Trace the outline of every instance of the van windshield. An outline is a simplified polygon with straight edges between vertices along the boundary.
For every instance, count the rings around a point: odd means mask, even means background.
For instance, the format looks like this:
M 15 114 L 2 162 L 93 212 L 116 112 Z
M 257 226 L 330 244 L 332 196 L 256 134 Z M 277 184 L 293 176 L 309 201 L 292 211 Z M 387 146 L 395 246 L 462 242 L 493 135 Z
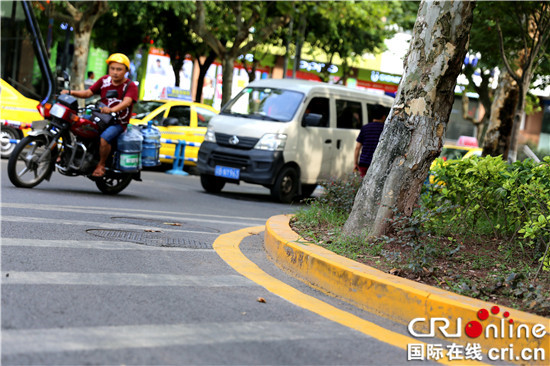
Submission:
M 271 121 L 282 122 L 287 122 L 292 120 L 297 111 L 298 107 L 304 98 L 304 94 L 298 92 L 280 89 L 261 87 L 246 87 L 222 109 L 221 114 L 232 115 L 248 118 L 262 119 Z

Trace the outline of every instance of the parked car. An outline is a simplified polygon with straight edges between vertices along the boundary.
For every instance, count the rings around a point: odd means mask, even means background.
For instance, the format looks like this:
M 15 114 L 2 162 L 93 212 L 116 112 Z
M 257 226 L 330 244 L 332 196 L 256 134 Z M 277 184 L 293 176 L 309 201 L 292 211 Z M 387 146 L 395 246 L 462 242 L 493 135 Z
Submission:
M 0 107 L 1 139 L 1 157 L 7 159 L 17 144 L 8 142 L 11 139 L 18 140 L 24 137 L 30 129 L 26 128 L 17 128 L 15 124 L 19 123 L 23 126 L 29 125 L 34 121 L 42 120 L 43 118 L 38 111 L 37 108 L 39 101 L 25 97 L 7 82 L 0 78 Z M 4 126 L 5 121 L 14 124 Z
M 153 121 L 153 125 L 157 127 L 160 131 L 162 139 L 179 140 L 184 140 L 187 142 L 202 143 L 206 132 L 208 123 L 212 117 L 219 112 L 212 107 L 204 104 L 187 101 L 155 100 L 144 100 L 138 102 L 134 105 L 132 117 L 130 123 L 134 125 L 147 125 L 148 121 Z M 192 159 L 184 161 L 186 166 L 195 166 L 196 164 L 199 147 L 186 146 L 185 151 L 185 159 Z M 176 144 L 166 143 L 161 143 L 160 156 L 174 156 L 176 148 Z M 161 157 L 161 162 L 166 163 L 172 163 L 173 159 L 165 157 Z

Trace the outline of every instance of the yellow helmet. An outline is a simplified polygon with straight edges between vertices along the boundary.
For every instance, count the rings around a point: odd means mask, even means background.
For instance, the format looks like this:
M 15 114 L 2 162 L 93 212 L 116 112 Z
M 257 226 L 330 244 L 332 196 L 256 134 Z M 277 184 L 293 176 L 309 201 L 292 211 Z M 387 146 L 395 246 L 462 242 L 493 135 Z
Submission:
M 121 53 L 115 53 L 111 55 L 110 55 L 106 62 L 108 64 L 112 62 L 115 62 L 123 64 L 127 67 L 128 71 L 130 68 L 130 62 L 129 58 L 125 55 Z

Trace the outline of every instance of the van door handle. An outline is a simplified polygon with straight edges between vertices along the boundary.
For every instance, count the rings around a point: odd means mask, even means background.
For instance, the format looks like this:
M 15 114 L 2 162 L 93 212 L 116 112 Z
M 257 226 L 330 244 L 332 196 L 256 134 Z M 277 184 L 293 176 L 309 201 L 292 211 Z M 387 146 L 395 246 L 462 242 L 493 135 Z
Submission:
M 337 146 L 336 144 L 338 150 L 339 148 L 340 150 L 342 140 L 338 139 L 337 142 Z
M 332 143 L 332 140 L 331 139 L 327 139 L 326 141 L 325 139 L 325 143 L 328 144 Z

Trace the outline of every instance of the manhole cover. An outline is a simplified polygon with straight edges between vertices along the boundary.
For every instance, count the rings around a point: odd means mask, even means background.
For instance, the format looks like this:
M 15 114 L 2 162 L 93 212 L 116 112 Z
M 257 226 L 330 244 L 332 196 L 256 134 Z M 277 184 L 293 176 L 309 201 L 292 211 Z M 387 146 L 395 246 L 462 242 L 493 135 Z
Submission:
M 88 229 L 87 232 L 92 235 L 108 239 L 131 242 L 150 246 L 165 247 L 176 247 L 196 249 L 211 249 L 213 248 L 211 243 L 206 243 L 186 238 L 182 238 L 180 233 L 172 233 L 144 231 L 113 230 L 95 229 Z
M 158 219 L 141 218 L 137 217 L 111 217 L 112 221 L 120 222 L 137 225 L 148 226 L 148 227 L 152 226 L 162 228 L 178 229 L 185 230 L 205 232 L 212 233 L 219 233 L 219 230 L 212 228 L 198 225 L 179 220 L 167 219 L 160 220 Z

